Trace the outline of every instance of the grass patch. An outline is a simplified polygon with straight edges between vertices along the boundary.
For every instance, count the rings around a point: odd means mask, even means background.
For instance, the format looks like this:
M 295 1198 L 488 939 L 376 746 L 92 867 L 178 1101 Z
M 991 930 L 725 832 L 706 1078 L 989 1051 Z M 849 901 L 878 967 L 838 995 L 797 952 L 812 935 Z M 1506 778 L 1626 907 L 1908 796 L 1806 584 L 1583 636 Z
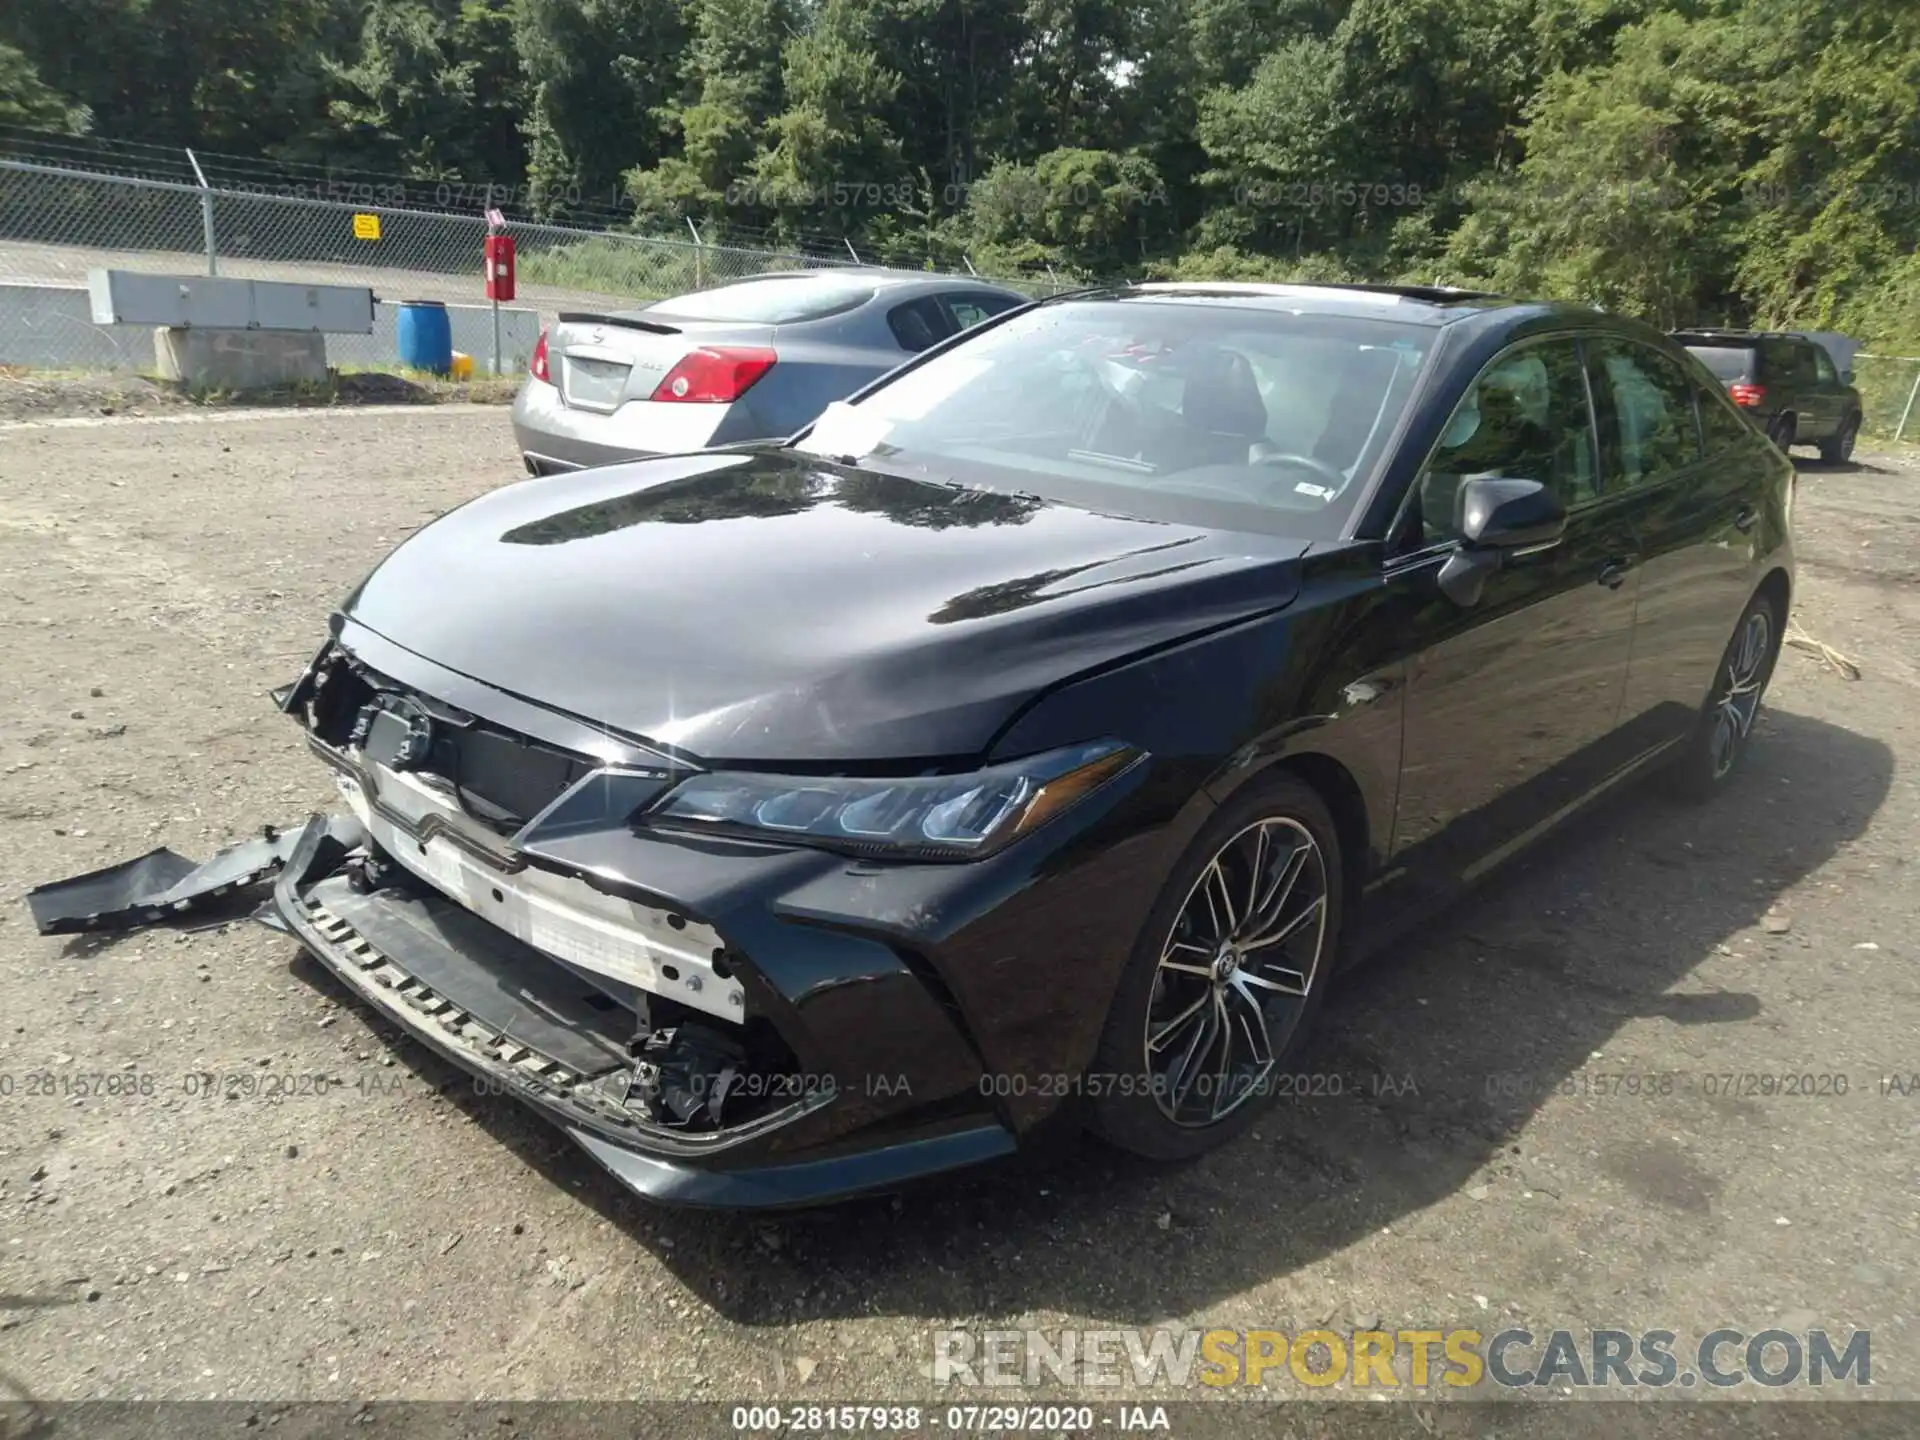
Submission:
M 603 294 L 640 302 L 682 295 L 754 274 L 792 269 L 798 261 L 789 256 L 710 246 L 699 247 L 636 236 L 631 238 L 607 237 L 557 245 L 528 245 L 517 256 L 520 283 Z
M 408 368 L 353 367 L 332 369 L 324 381 L 295 381 L 281 386 L 242 390 L 213 387 L 181 391 L 194 404 L 204 406 L 268 406 L 319 407 L 374 404 L 428 404 L 457 403 L 510 404 L 519 386 L 519 375 L 477 374 L 464 381 Z
M 675 247 L 612 239 L 593 239 L 571 244 L 522 250 L 516 259 L 520 284 L 555 287 L 618 296 L 638 301 L 652 300 L 694 289 L 697 270 L 707 277 L 704 283 L 713 284 L 707 263 L 696 265 L 692 247 Z
M 1912 393 L 1916 378 L 1920 378 L 1920 360 L 1855 357 L 1855 383 L 1861 394 L 1863 410 L 1863 434 L 1877 438 L 1892 437 Z M 1907 437 L 1920 438 L 1920 403 L 1916 403 L 1907 424 Z
M 401 368 L 355 367 L 331 370 L 324 380 L 245 390 L 216 387 L 195 388 L 133 372 L 0 366 L 0 424 L 84 416 L 138 416 L 179 409 L 271 407 L 322 408 L 367 405 L 429 405 L 450 403 L 509 404 L 523 378 L 517 372 L 502 376 L 481 374 L 464 381 Z

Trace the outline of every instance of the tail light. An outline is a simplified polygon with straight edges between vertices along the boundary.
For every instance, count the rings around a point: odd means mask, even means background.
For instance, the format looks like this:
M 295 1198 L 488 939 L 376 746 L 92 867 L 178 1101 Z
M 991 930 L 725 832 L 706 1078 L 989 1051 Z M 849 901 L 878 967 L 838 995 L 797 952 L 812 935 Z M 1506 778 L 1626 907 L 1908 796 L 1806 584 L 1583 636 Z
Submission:
M 1729 396 L 1736 405 L 1746 408 L 1756 408 L 1763 404 L 1766 392 L 1763 386 L 1744 383 L 1735 383 L 1728 386 Z
M 654 401 L 718 403 L 730 403 L 750 389 L 776 362 L 776 353 L 769 348 L 712 346 L 698 348 L 683 356 L 663 378 L 650 397 Z
M 539 336 L 530 361 L 530 372 L 533 377 L 544 382 L 551 383 L 549 371 L 548 354 L 548 332 L 543 329 Z

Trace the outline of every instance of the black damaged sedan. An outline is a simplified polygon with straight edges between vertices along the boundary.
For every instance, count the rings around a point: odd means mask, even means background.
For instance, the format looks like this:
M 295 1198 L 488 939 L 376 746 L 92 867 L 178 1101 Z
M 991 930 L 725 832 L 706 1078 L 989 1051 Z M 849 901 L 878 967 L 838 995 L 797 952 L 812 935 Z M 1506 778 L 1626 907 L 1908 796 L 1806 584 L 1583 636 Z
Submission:
M 344 812 L 310 824 L 275 891 L 279 915 L 356 994 L 478 1078 L 537 1107 L 634 1191 L 669 1202 L 792 1206 L 890 1186 L 1001 1156 L 1077 1125 L 1148 1157 L 1187 1157 L 1228 1142 L 1279 1094 L 1332 977 L 1600 794 L 1657 769 L 1677 791 L 1708 796 L 1736 772 L 1789 615 L 1791 469 L 1696 361 L 1649 328 L 1584 309 L 1439 290 L 1153 284 L 1068 297 L 1017 310 L 915 360 L 779 446 L 668 457 L 524 482 L 485 495 L 410 537 L 348 597 L 316 662 L 282 700 L 336 776 Z

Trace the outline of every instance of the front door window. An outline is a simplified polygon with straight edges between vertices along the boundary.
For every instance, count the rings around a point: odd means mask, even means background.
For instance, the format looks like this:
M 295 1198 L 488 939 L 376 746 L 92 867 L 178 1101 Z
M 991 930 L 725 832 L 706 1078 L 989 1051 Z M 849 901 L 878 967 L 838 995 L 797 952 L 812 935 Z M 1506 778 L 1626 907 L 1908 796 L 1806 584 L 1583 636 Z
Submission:
M 1570 511 L 1597 496 L 1594 426 L 1586 382 L 1575 342 L 1568 340 L 1533 344 L 1493 361 L 1462 398 L 1417 486 L 1421 547 L 1458 538 L 1456 506 L 1459 487 L 1467 478 L 1488 477 L 1535 479 L 1553 491 Z

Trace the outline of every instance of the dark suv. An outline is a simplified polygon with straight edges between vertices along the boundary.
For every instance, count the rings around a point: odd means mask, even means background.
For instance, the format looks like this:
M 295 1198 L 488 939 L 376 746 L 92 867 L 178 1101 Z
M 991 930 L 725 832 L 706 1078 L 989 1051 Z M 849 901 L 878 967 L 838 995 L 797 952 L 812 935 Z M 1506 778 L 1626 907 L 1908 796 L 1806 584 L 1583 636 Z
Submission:
M 1862 422 L 1862 399 L 1852 384 L 1852 372 L 1838 369 L 1828 351 L 1818 342 L 1800 333 L 1703 330 L 1674 331 L 1671 337 L 1702 361 L 1726 386 L 1733 401 L 1784 451 L 1796 444 L 1816 444 L 1823 460 L 1838 463 L 1850 459 Z

